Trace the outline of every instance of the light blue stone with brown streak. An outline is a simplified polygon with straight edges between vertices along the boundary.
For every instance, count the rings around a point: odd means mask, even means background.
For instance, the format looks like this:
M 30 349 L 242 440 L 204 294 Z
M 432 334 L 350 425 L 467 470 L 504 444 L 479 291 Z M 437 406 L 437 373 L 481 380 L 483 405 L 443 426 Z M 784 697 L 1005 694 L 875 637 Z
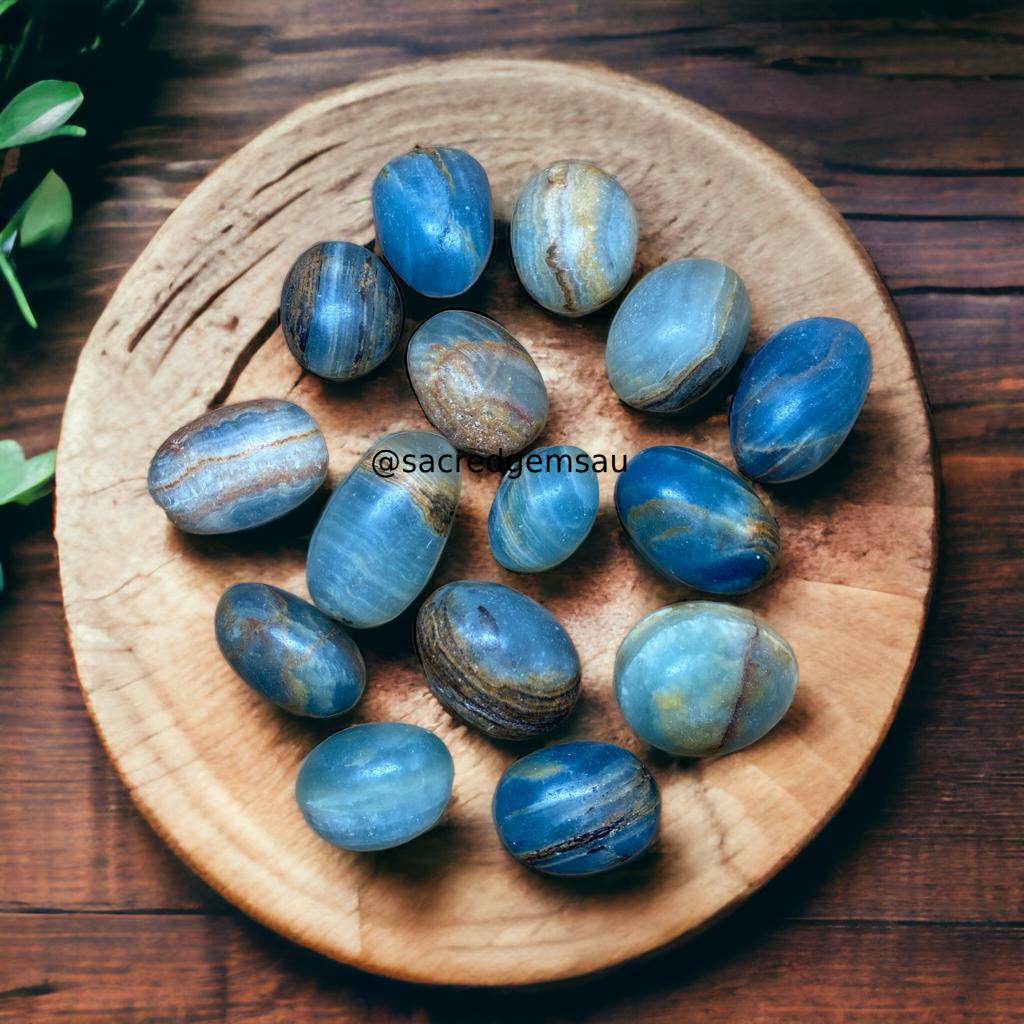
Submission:
M 513 572 L 532 573 L 547 571 L 565 561 L 578 549 L 590 532 L 596 520 L 599 504 L 599 484 L 589 455 L 580 448 L 567 444 L 534 449 L 529 458 L 540 460 L 540 469 L 534 472 L 523 466 L 510 470 L 502 480 L 493 499 L 488 518 L 488 534 L 491 551 L 499 564 Z
M 389 161 L 379 172 L 372 186 L 372 205 L 378 245 L 394 272 L 414 291 L 432 298 L 449 298 L 462 294 L 476 282 L 485 268 L 493 248 L 494 230 L 490 185 L 484 169 L 468 152 L 452 147 L 416 146 L 413 150 Z
M 405 358 L 412 388 L 428 421 L 460 450 L 483 455 L 514 454 L 530 444 L 541 432 L 547 420 L 548 394 L 540 372 L 527 350 L 497 322 L 471 311 L 446 310 L 433 315 L 418 328 L 410 340 Z
M 872 372 L 871 349 L 861 330 L 848 321 L 831 317 L 815 317 L 791 323 L 773 334 L 744 366 L 730 415 L 730 439 L 738 467 L 745 475 L 766 483 L 782 483 L 799 479 L 819 469 L 837 452 L 856 422 L 867 394 Z
M 370 250 L 350 242 L 330 241 L 315 244 L 300 255 L 290 270 L 283 285 L 280 308 L 281 325 L 287 345 L 301 366 L 317 376 L 334 381 L 346 381 L 363 376 L 382 364 L 395 349 L 403 330 L 404 312 L 400 290 L 384 263 Z
M 778 632 L 749 610 L 726 604 L 694 600 L 662 608 L 639 620 L 618 649 L 614 671 L 615 696 L 626 721 L 642 740 L 675 756 L 702 757 L 732 753 L 760 740 L 781 720 L 793 701 L 798 679 L 797 662 L 792 648 Z
M 388 722 L 354 725 L 325 739 L 308 754 L 299 769 L 295 790 L 298 807 L 311 828 L 320 836 L 340 848 L 358 852 L 380 851 L 404 844 L 433 828 L 443 816 L 451 797 L 454 775 L 453 759 L 444 742 L 426 729 L 408 723 Z
M 220 598 L 215 615 L 215 634 L 222 653 L 235 672 L 258 693 L 293 714 L 320 718 L 336 716 L 350 710 L 361 698 L 367 679 L 362 654 L 342 626 L 294 594 L 263 583 L 247 582 L 231 585 Z
M 307 585 L 314 602 L 323 612 L 351 627 L 369 628 L 381 625 L 400 615 L 423 590 L 435 570 L 452 527 L 461 486 L 456 452 L 444 438 L 432 432 L 406 431 L 381 436 L 331 495 L 312 536 L 307 557 Z
M 676 412 L 704 396 L 730 372 L 742 353 L 750 327 L 751 311 L 747 290 L 734 270 L 713 259 L 675 259 L 650 272 L 631 290 L 617 310 L 609 330 L 605 355 L 606 374 L 617 395 L 629 406 L 650 412 Z
M 576 317 L 595 311 L 610 302 L 625 286 L 633 270 L 638 240 L 638 221 L 632 201 L 618 180 L 594 164 L 583 160 L 560 161 L 535 173 L 525 185 L 515 205 L 511 225 L 512 255 L 520 281 L 533 299 L 546 309 L 565 316 Z
M 679 446 L 651 446 L 632 458 L 616 482 L 615 501 L 620 521 L 635 547 L 652 565 L 674 581 L 708 592 L 723 594 L 741 593 L 762 584 L 776 567 L 781 552 L 778 523 L 748 483 L 717 461 L 699 451 Z
M 326 442 L 316 422 L 305 410 L 290 402 L 274 399 L 258 399 L 217 408 L 176 430 L 161 444 L 150 463 L 147 482 L 149 493 L 178 529 L 195 534 L 229 533 L 259 526 L 284 516 L 316 492 L 325 479 L 329 460 Z

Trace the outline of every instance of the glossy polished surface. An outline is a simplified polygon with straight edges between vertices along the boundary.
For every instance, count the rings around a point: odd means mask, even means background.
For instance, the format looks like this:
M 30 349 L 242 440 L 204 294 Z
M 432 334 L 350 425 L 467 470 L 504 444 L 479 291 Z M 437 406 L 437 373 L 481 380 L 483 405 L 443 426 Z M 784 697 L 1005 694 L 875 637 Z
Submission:
M 328 463 L 327 445 L 318 425 L 306 411 L 292 403 L 275 399 L 259 399 L 217 408 L 180 428 L 166 439 L 150 461 L 147 484 L 149 493 L 176 527 L 193 534 L 230 533 L 265 524 L 290 512 L 317 491 L 325 479 Z
M 325 739 L 308 754 L 300 767 L 295 789 L 297 803 L 309 826 L 323 838 L 342 849 L 361 852 L 387 849 L 406 843 L 432 828 L 440 820 L 450 800 L 454 776 L 453 760 L 444 742 L 432 733 L 412 724 L 392 722 L 355 725 Z
M 341 625 L 295 595 L 263 583 L 239 583 L 228 588 L 221 597 L 215 613 L 215 632 L 222 654 L 238 675 L 257 692 L 291 713 L 313 717 L 329 717 L 349 711 L 361 698 L 365 685 L 365 667 L 360 651 Z
M 661 608 L 642 619 L 631 630 L 617 652 L 614 674 L 616 699 L 627 722 L 643 741 L 676 756 L 703 757 L 734 752 L 759 740 L 779 722 L 792 703 L 798 679 L 796 658 L 789 644 L 762 619 L 744 609 L 721 603 L 692 601 Z
M 336 488 L 324 510 L 311 539 L 307 559 L 307 584 L 313 600 L 322 611 L 350 626 L 368 628 L 386 623 L 401 613 L 425 587 L 435 569 L 450 532 L 461 487 L 454 448 L 437 433 L 410 431 L 384 435 L 365 453 L 351 473 Z
M 511 226 L 512 256 L 521 282 L 533 299 L 551 312 L 577 317 L 603 307 L 621 291 L 633 271 L 639 229 L 633 203 L 619 182 L 593 163 L 578 160 L 558 162 L 535 173 L 524 187 L 515 206 Z
M 397 345 L 403 328 L 404 310 L 399 288 L 383 262 L 367 248 L 347 242 L 319 242 L 300 255 L 286 277 L 282 292 L 280 311 L 281 326 L 288 347 L 302 367 L 323 378 L 336 381 L 350 380 L 368 373 L 385 361 Z
M 542 460 L 543 468 L 535 472 L 523 467 L 519 476 L 508 473 L 502 480 L 493 499 L 488 518 L 488 534 L 491 551 L 498 563 L 508 570 L 524 573 L 542 572 L 563 562 L 576 551 L 591 531 L 597 516 L 599 503 L 599 485 L 590 458 L 582 449 L 569 445 L 560 445 L 535 449 L 531 454 Z
M 780 550 L 778 524 L 751 487 L 719 462 L 695 450 L 676 446 L 653 446 L 632 457 L 616 483 L 615 502 L 622 525 L 636 548 L 660 571 L 677 582 L 712 593 L 731 594 L 749 590 L 763 583 L 778 564 Z
M 484 455 L 514 454 L 532 442 L 546 425 L 549 398 L 540 372 L 526 349 L 498 323 L 474 312 L 447 309 L 434 315 L 419 327 L 408 344 L 406 363 L 412 387 L 424 413 L 431 424 L 461 450 Z
M 416 624 L 416 646 L 428 685 L 441 704 L 455 716 L 497 739 L 522 740 L 545 734 L 559 725 L 573 709 L 580 691 L 580 662 L 573 642 L 557 619 L 541 605 L 511 588 L 492 582 L 460 581 L 439 588 L 421 605 Z
M 628 294 L 616 312 L 609 331 L 605 355 L 606 373 L 614 391 L 627 404 L 638 409 L 656 412 L 675 412 L 702 397 L 724 378 L 737 361 L 745 344 L 751 321 L 750 301 L 744 284 L 731 268 L 710 259 L 677 259 L 664 264 L 646 275 Z
M 377 175 L 372 188 L 372 204 L 378 244 L 391 267 L 412 289 L 428 297 L 443 298 L 462 294 L 475 283 L 487 264 L 493 245 L 494 234 L 491 192 L 486 172 L 471 155 L 455 147 L 419 147 L 388 162 Z
M 845 320 L 828 317 L 816 317 L 788 324 L 770 337 L 744 367 L 730 413 L 730 440 L 739 469 L 747 476 L 770 484 L 797 480 L 817 470 L 835 454 L 851 430 L 866 399 L 872 371 L 871 349 L 860 329 Z
M 660 798 L 656 782 L 642 762 L 626 749 L 604 742 L 576 741 L 553 746 L 534 752 L 511 765 L 501 777 L 493 799 L 493 815 L 498 834 L 507 850 L 524 865 L 551 875 L 580 876 L 606 871 L 638 858 L 650 845 L 657 833 L 660 814 Z

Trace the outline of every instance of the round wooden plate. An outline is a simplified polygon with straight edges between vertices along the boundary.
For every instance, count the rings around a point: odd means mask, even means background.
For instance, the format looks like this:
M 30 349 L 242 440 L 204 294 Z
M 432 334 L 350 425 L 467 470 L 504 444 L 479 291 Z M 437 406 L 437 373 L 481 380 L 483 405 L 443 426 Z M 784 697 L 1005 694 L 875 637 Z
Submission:
M 108 752 L 145 817 L 192 869 L 243 910 L 299 943 L 369 971 L 425 982 L 487 985 L 533 983 L 594 972 L 694 933 L 763 884 L 819 830 L 855 784 L 888 728 L 916 654 L 935 557 L 936 489 L 927 411 L 911 353 L 884 286 L 842 220 L 786 161 L 723 119 L 666 91 L 602 70 L 554 63 L 479 59 L 403 68 L 314 101 L 277 123 L 220 166 L 171 216 L 124 279 L 87 342 L 68 400 L 58 460 L 57 534 L 69 634 L 86 702 Z M 782 527 L 782 566 L 765 587 L 741 599 L 792 641 L 802 670 L 797 700 L 781 725 L 760 744 L 722 760 L 683 764 L 640 748 L 616 710 L 610 685 L 614 651 L 632 623 L 660 605 L 690 596 L 641 565 L 615 521 L 612 473 L 603 478 L 601 513 L 592 537 L 566 565 L 539 577 L 502 572 L 489 555 L 484 524 L 497 476 L 466 472 L 457 523 L 433 584 L 469 577 L 503 580 L 544 602 L 568 627 L 584 663 L 584 697 L 561 737 L 592 737 L 622 742 L 648 759 L 661 786 L 665 811 L 655 852 L 616 874 L 579 881 L 551 880 L 522 869 L 503 853 L 489 819 L 492 792 L 501 770 L 523 750 L 495 744 L 453 721 L 427 692 L 411 648 L 411 616 L 362 638 L 371 681 L 364 702 L 347 720 L 319 725 L 291 718 L 252 695 L 218 655 L 211 618 L 220 592 L 236 580 L 265 580 L 305 594 L 303 554 L 322 498 L 270 528 L 226 538 L 192 538 L 175 531 L 145 493 L 147 461 L 170 430 L 221 402 L 285 395 L 310 410 L 326 431 L 334 483 L 381 432 L 427 428 L 397 355 L 371 379 L 336 387 L 301 373 L 286 349 L 275 319 L 281 281 L 299 251 L 321 238 L 372 240 L 370 185 L 379 166 L 416 143 L 463 146 L 483 162 L 492 183 L 500 237 L 486 278 L 461 302 L 502 321 L 532 352 L 548 384 L 552 413 L 540 443 L 572 442 L 594 453 L 629 455 L 652 443 L 690 444 L 731 464 L 725 419 L 728 387 L 695 414 L 664 418 L 623 408 L 606 383 L 602 357 L 608 314 L 566 322 L 529 302 L 509 267 L 506 221 L 518 190 L 533 169 L 567 156 L 593 159 L 620 178 L 636 204 L 641 226 L 637 276 L 668 259 L 699 254 L 732 264 L 748 285 L 753 304 L 752 348 L 785 322 L 819 313 L 854 319 L 873 344 L 874 377 L 864 412 L 840 455 L 812 479 L 765 493 Z M 319 738 L 350 721 L 404 719 L 437 731 L 453 752 L 457 771 L 453 804 L 444 825 L 407 847 L 375 855 L 353 855 L 330 847 L 305 827 L 293 799 L 298 762 Z M 412 303 L 413 319 L 431 309 Z

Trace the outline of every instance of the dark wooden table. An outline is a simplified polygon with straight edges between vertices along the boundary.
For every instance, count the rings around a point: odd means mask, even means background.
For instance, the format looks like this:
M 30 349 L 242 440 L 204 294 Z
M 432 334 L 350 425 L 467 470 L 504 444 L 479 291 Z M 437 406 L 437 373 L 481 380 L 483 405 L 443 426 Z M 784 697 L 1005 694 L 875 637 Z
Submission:
M 253 924 L 197 881 L 147 829 L 106 760 L 82 705 L 65 639 L 49 504 L 0 512 L 0 555 L 8 580 L 0 605 L 0 1020 L 305 1022 L 676 1021 L 1007 1021 L 1023 1019 L 1021 727 L 1024 511 L 1024 11 L 1011 5 L 973 5 L 973 14 L 949 18 L 911 4 L 774 2 L 499 4 L 454 0 L 439 5 L 374 2 L 181 0 L 156 19 L 137 81 L 112 82 L 129 107 L 130 123 L 104 148 L 92 187 L 84 189 L 73 234 L 55 262 L 34 278 L 33 299 L 43 325 L 37 334 L 19 326 L 5 301 L 0 332 L 0 437 L 16 437 L 30 452 L 54 445 L 78 350 L 114 286 L 165 217 L 213 165 L 270 121 L 316 93 L 400 62 L 472 51 L 597 61 L 679 91 L 740 123 L 794 161 L 845 215 L 881 269 L 915 341 L 934 414 L 944 481 L 940 574 L 919 664 L 890 736 L 858 791 L 808 851 L 737 913 L 697 942 L 584 985 L 537 993 L 494 993 L 423 989 L 386 982 L 319 960 Z

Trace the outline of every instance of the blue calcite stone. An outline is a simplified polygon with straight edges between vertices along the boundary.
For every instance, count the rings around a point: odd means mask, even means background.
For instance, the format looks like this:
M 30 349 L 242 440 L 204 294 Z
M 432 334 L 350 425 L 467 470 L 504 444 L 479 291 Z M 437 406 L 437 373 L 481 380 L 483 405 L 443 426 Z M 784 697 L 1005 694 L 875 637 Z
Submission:
M 367 248 L 348 242 L 319 242 L 300 255 L 286 277 L 281 296 L 280 316 L 283 333 L 289 349 L 303 368 L 329 381 L 346 381 L 365 375 L 384 362 L 396 347 L 403 329 L 404 311 L 400 290 L 384 263 Z
M 407 348 L 406 363 L 412 388 L 428 421 L 459 449 L 483 455 L 514 454 L 531 443 L 545 427 L 548 410 L 548 396 L 542 376 L 528 351 L 498 323 L 477 313 L 460 310 L 444 310 L 427 319 L 414 333 Z
M 535 173 L 524 187 L 515 206 L 511 224 L 511 251 L 519 279 L 532 298 L 546 309 L 565 316 L 578 317 L 603 307 L 624 288 L 633 270 L 638 238 L 637 216 L 629 196 L 617 180 L 591 162 L 576 160 L 556 163 Z
M 350 851 L 377 851 L 401 845 L 431 829 L 440 820 L 450 800 L 454 775 L 453 759 L 443 741 L 425 729 L 402 722 L 358 724 L 330 736 L 308 753 L 299 770 L 296 783 L 296 801 L 310 828 L 332 844 Z
M 173 432 L 158 449 L 150 463 L 147 482 L 150 495 L 178 528 L 193 534 L 221 534 L 247 529 L 275 520 L 297 507 L 318 490 L 327 475 L 328 449 L 319 427 L 308 413 L 293 403 L 272 398 L 231 404 L 209 412 Z
M 748 483 L 717 461 L 693 449 L 675 446 L 653 446 L 630 458 L 626 469 L 618 478 L 615 493 L 616 508 L 625 531 L 641 554 L 656 568 L 676 582 L 713 593 L 728 594 L 744 592 L 762 584 L 778 563 L 780 549 L 778 524 Z
M 437 565 L 453 523 L 461 486 L 456 451 L 438 434 L 408 430 L 380 437 L 333 492 L 312 535 L 307 557 L 307 586 L 316 606 L 332 617 L 355 628 L 369 628 L 388 622 L 405 610 L 425 587 Z
M 228 588 L 221 597 L 215 613 L 215 630 L 219 647 L 230 665 L 255 691 L 293 714 L 315 717 L 330 717 L 349 711 L 361 698 L 365 685 L 365 667 L 361 653 L 342 626 L 299 597 L 278 588 L 260 583 L 238 583 Z
M 569 445 L 559 445 L 535 449 L 530 455 L 540 460 L 541 470 L 509 472 L 501 481 L 491 506 L 488 518 L 488 533 L 491 550 L 498 563 L 511 571 L 525 573 L 542 572 L 560 564 L 573 554 L 589 534 L 597 517 L 599 502 L 599 485 L 590 458 L 582 449 Z
M 604 742 L 576 741 L 556 745 L 534 752 L 511 765 L 500 779 L 493 799 L 493 816 L 500 839 L 508 851 L 523 864 L 547 874 L 566 876 L 590 875 L 621 866 L 643 854 L 656 836 L 660 814 L 660 795 L 655 781 L 643 763 L 625 748 Z
M 797 663 L 791 647 L 782 636 L 750 611 L 726 604 L 694 600 L 662 608 L 641 619 L 628 634 L 617 652 L 614 671 L 615 695 L 627 723 L 643 741 L 676 756 L 703 757 L 734 752 L 759 740 L 781 720 L 793 701 L 798 678 Z
M 676 412 L 705 395 L 731 371 L 744 347 L 752 318 L 746 286 L 732 269 L 714 260 L 693 258 L 669 261 L 645 276 L 623 300 L 610 326 L 605 355 L 607 377 L 618 396 L 628 405 L 643 411 Z
M 817 317 L 790 323 L 771 336 L 744 367 L 730 414 L 730 440 L 739 469 L 747 476 L 770 484 L 797 480 L 817 470 L 834 455 L 852 429 L 867 395 L 872 369 L 871 350 L 862 332 L 848 321 L 830 317 Z
M 372 188 L 372 204 L 378 244 L 390 266 L 409 287 L 427 297 L 444 298 L 460 295 L 471 287 L 483 272 L 493 247 L 494 231 L 490 185 L 484 169 L 471 155 L 455 147 L 418 147 L 391 160 L 379 171 Z
M 423 602 L 417 618 L 415 635 L 418 654 L 431 692 L 449 712 L 492 737 L 505 740 L 526 740 L 553 730 L 569 715 L 579 695 L 581 667 L 576 648 L 566 631 L 551 613 L 527 596 L 496 582 L 460 581 L 442 586 Z

